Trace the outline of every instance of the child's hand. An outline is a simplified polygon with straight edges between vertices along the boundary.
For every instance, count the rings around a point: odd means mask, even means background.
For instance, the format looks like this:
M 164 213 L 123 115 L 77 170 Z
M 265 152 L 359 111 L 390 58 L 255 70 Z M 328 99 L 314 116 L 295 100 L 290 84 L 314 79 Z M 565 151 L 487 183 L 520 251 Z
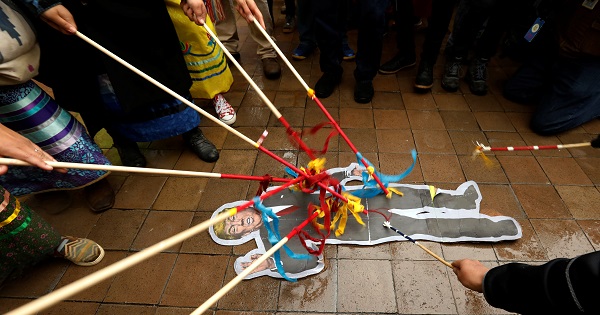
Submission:
M 263 17 L 254 0 L 237 0 L 237 10 L 241 16 L 245 18 L 248 23 L 253 23 L 253 19 L 256 19 L 263 28 L 266 29 L 264 22 Z

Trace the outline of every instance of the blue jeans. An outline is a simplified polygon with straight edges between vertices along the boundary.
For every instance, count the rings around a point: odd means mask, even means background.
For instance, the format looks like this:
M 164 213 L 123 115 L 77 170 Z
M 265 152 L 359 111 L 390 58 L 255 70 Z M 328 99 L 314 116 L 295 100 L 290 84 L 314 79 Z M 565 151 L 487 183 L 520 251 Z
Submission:
M 533 103 L 538 104 L 531 121 L 531 129 L 541 135 L 551 135 L 563 132 L 579 126 L 600 116 L 600 64 L 600 58 L 580 59 L 573 59 L 561 57 L 545 58 L 539 56 L 525 63 L 507 83 L 504 89 L 505 98 L 521 103 Z
M 354 76 L 357 81 L 371 81 L 375 76 L 379 67 L 382 49 L 383 35 L 385 28 L 385 12 L 390 0 L 358 0 L 360 22 L 358 32 L 358 43 Z M 347 2 L 338 0 L 312 0 L 315 19 L 315 32 L 319 48 L 321 52 L 320 59 L 321 72 L 342 73 L 341 65 L 343 54 L 342 49 L 343 37 L 345 33 L 347 8 Z

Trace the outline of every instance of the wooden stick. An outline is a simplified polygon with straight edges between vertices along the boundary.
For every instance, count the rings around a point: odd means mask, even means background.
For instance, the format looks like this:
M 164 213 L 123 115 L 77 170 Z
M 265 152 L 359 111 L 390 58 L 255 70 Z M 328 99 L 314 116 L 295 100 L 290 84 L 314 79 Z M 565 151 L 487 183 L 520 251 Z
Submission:
M 261 31 L 264 36 L 275 49 L 281 58 L 304 87 L 308 94 L 315 102 L 329 120 L 340 135 L 345 141 L 354 153 L 358 155 L 359 151 L 350 140 L 345 133 L 316 96 L 313 91 L 295 69 L 267 32 L 261 26 L 255 18 L 253 21 L 256 27 Z M 375 180 L 387 198 L 391 198 L 392 194 L 385 186 L 378 176 L 373 172 L 369 171 L 369 175 Z M 361 161 L 364 165 L 368 166 L 366 161 L 361 155 Z
M 88 43 L 134 72 L 169 94 L 195 110 L 207 118 L 218 124 L 250 144 L 259 148 L 259 144 L 249 138 L 218 119 L 175 92 L 125 61 L 78 31 L 77 30 L 76 35 Z
M 197 315 L 203 313 L 214 304 L 247 276 L 251 273 L 263 262 L 274 254 L 278 250 L 282 247 L 295 235 L 311 221 L 318 216 L 319 212 L 316 211 L 304 221 L 292 230 L 287 236 L 282 239 L 264 254 L 262 255 L 250 265 L 247 268 L 218 291 L 191 314 L 192 315 Z
M 301 84 L 302 84 L 306 91 L 307 91 L 311 90 L 307 83 L 304 80 L 299 74 L 282 51 L 279 48 L 272 39 L 271 37 L 255 18 L 253 21 L 255 25 L 262 33 L 276 51 L 281 58 L 288 67 L 296 77 Z
M 133 167 L 110 165 L 75 163 L 64 162 L 44 161 L 49 165 L 56 168 L 81 169 L 88 170 L 98 170 L 135 173 L 154 174 L 177 176 L 200 177 L 219 178 L 253 180 L 263 181 L 266 178 L 262 176 L 236 175 L 237 174 L 226 174 L 206 172 L 175 170 L 149 168 Z M 34 166 L 29 163 L 21 160 L 6 158 L 0 158 L 0 165 L 25 166 Z M 286 182 L 291 179 L 273 177 L 269 179 L 275 182 Z
M 410 236 L 406 235 L 391 225 L 389 221 L 383 222 L 383 226 L 388 228 L 399 234 L 405 238 L 418 246 L 430 255 L 445 265 L 450 268 L 454 268 L 453 267 L 450 263 L 439 256 L 415 240 L 410 237 Z
M 218 44 L 221 48 L 223 52 L 227 55 L 230 61 L 239 69 L 241 73 L 252 87 L 258 94 L 263 101 L 270 109 L 278 120 L 282 115 L 267 97 L 262 90 L 256 84 L 243 68 L 225 47 L 222 43 L 209 27 L 208 28 L 205 23 L 204 27 L 207 32 Z
M 266 260 L 270 258 L 274 253 L 286 244 L 289 239 L 288 237 L 285 237 L 275 245 L 264 254 L 257 259 L 242 272 L 233 279 L 218 291 L 206 301 L 199 307 L 190 314 L 195 315 L 202 314 L 226 294 L 234 287 L 242 281 L 245 277 L 251 273 L 262 263 Z
M 592 142 L 583 142 L 585 143 L 563 144 L 552 145 L 536 146 L 519 146 L 515 147 L 511 146 L 503 147 L 496 147 L 486 146 L 480 143 L 477 143 L 477 151 L 481 152 L 482 151 L 512 151 L 535 150 L 540 150 L 559 149 L 563 149 L 581 147 L 592 146 Z
M 166 249 L 179 243 L 207 229 L 211 226 L 226 219 L 234 214 L 238 211 L 234 208 L 218 215 L 191 228 L 162 241 L 137 253 L 130 256 L 111 265 L 52 292 L 18 308 L 7 313 L 9 315 L 35 314 L 58 303 L 63 300 L 80 292 L 85 289 L 90 287 L 155 255 Z

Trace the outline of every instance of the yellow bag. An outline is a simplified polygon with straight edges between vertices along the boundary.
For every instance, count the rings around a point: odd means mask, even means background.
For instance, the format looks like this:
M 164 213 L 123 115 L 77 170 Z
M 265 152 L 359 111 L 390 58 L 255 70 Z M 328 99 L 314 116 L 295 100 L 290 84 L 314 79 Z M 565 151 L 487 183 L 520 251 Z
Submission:
M 210 36 L 203 27 L 195 24 L 183 13 L 178 1 L 170 0 L 166 0 L 167 9 L 177 32 L 188 70 L 193 81 L 190 91 L 193 98 L 213 99 L 217 94 L 226 93 L 230 88 L 233 82 L 233 77 L 228 66 L 226 56 L 216 42 Z M 207 14 L 206 25 L 215 33 L 213 24 Z

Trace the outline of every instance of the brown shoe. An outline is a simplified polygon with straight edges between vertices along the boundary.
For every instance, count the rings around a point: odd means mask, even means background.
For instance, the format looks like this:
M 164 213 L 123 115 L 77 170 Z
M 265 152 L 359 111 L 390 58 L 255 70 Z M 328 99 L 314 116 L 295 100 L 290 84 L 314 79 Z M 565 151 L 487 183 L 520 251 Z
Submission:
M 94 212 L 101 212 L 105 211 L 109 209 L 114 205 L 115 199 L 114 191 L 106 179 L 103 179 L 91 185 L 84 188 L 84 193 L 86 201 L 90 209 Z
M 276 79 L 280 77 L 281 73 L 281 68 L 276 58 L 264 58 L 262 60 L 264 75 L 265 73 L 266 78 L 271 79 Z
M 51 191 L 49 192 L 44 192 L 35 194 L 30 202 L 28 202 L 33 208 L 38 209 L 44 209 L 45 212 L 51 214 L 56 214 L 60 213 L 70 207 L 72 203 L 72 196 L 69 192 L 65 191 Z

